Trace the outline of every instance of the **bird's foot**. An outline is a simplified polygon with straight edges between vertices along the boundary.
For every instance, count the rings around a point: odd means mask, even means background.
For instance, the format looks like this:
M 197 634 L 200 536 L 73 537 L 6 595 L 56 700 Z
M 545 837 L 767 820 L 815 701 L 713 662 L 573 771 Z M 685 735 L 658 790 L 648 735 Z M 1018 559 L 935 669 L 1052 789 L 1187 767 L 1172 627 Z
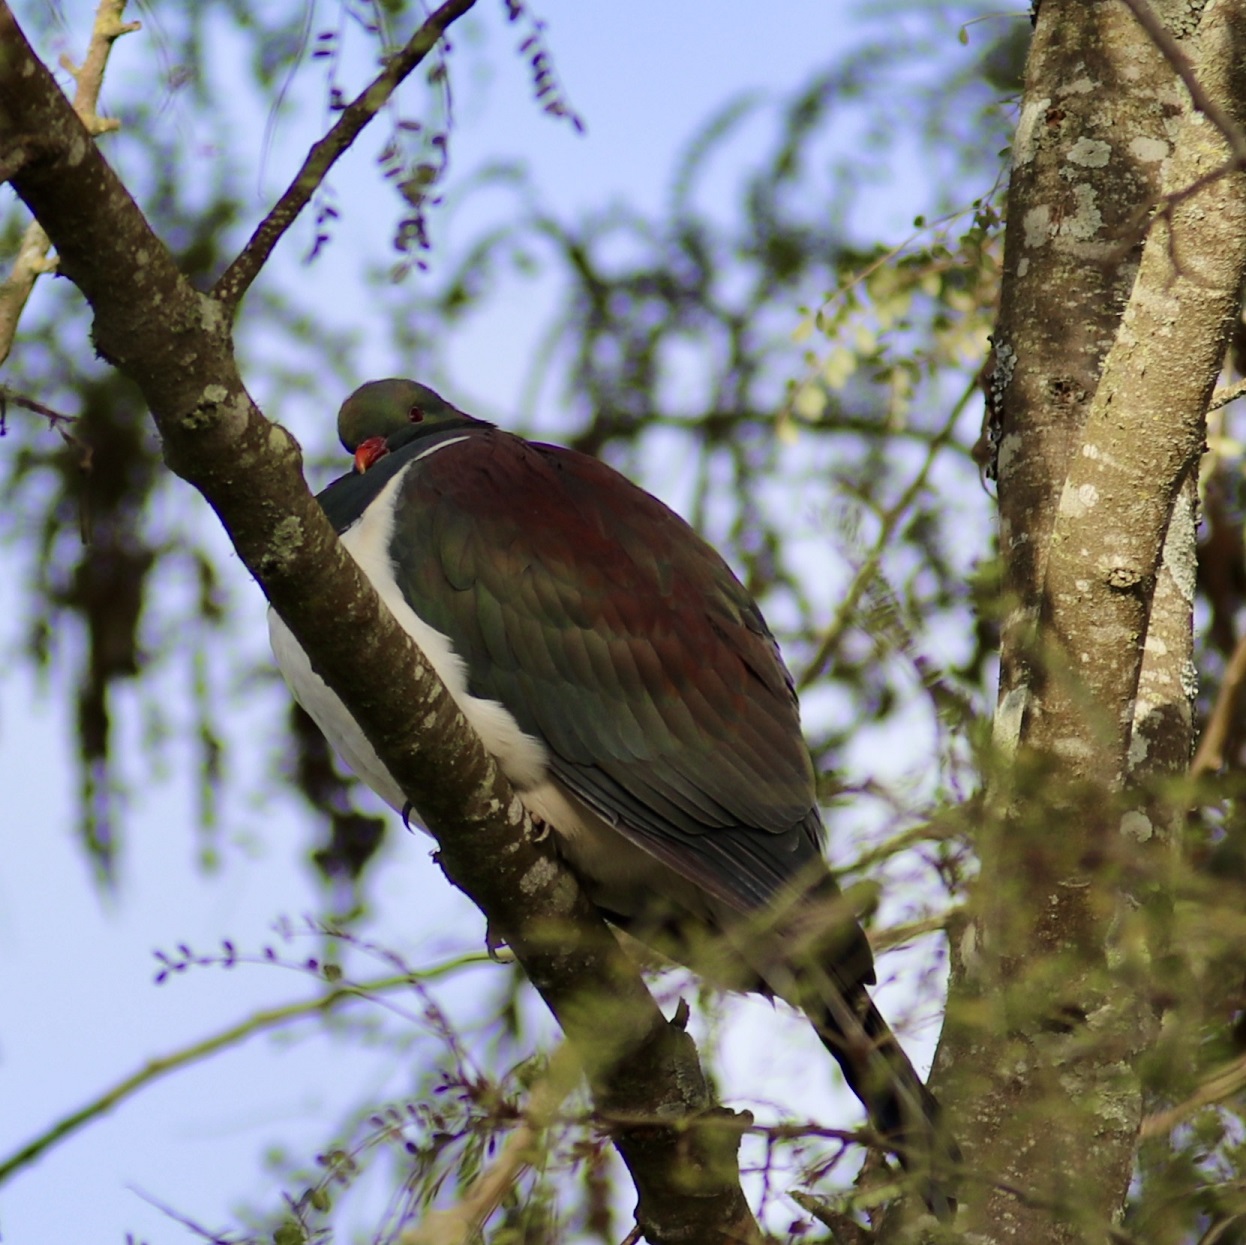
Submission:
M 510 949 L 502 938 L 495 933 L 492 924 L 488 924 L 486 932 L 486 950 L 490 959 L 497 963 L 513 963 L 515 959 L 514 953 Z

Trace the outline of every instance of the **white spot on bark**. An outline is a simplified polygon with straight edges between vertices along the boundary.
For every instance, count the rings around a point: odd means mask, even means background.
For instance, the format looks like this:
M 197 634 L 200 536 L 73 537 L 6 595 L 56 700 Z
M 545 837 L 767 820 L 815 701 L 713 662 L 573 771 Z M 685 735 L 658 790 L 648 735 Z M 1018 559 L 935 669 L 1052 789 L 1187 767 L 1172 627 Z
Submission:
M 1084 760 L 1090 758 L 1093 754 L 1093 749 L 1087 741 L 1076 735 L 1070 735 L 1054 742 L 1052 750 L 1059 756 L 1071 760 Z
M 1007 692 L 1001 699 L 997 707 L 993 728 L 993 742 L 996 749 L 1005 757 L 1015 754 L 1020 738 L 1025 709 L 1028 703 L 1029 691 L 1028 686 L 1022 685 Z
M 1051 208 L 1043 203 L 1030 209 L 1023 218 L 1025 245 L 1029 247 L 1040 247 L 1048 241 L 1051 235 Z
M 1022 257 L 1019 262 L 1017 268 L 1017 276 L 1020 278 L 1026 277 L 1030 265 L 1028 257 Z
M 197 301 L 201 325 L 209 333 L 219 332 L 228 329 L 228 315 L 222 302 L 218 299 L 206 294 L 198 294 Z
M 202 404 L 217 404 L 223 402 L 228 396 L 228 391 L 224 386 L 217 384 L 211 384 L 206 386 L 203 392 Z
M 1059 227 L 1060 235 L 1074 240 L 1087 241 L 1095 237 L 1102 227 L 1102 217 L 1097 207 L 1097 197 L 1093 187 L 1088 184 L 1080 184 L 1072 187 L 1072 192 L 1075 203 L 1074 211 L 1065 216 Z
M 966 925 L 960 941 L 960 958 L 963 968 L 972 979 L 981 975 L 983 967 L 983 958 L 978 947 L 979 933 L 975 922 L 971 922 Z
M 1158 636 L 1148 634 L 1143 648 L 1157 657 L 1165 656 L 1169 650 L 1164 640 Z
M 1165 540 L 1163 560 L 1183 601 L 1192 606 L 1195 594 L 1195 582 L 1197 569 L 1195 535 L 1195 509 L 1193 500 L 1188 491 L 1183 490 L 1178 496 L 1174 506 Z
M 1063 96 L 1070 95 L 1081 95 L 1091 93 L 1095 88 L 1095 83 L 1089 77 L 1085 76 L 1059 88 L 1058 94 Z
M 1167 158 L 1170 149 L 1169 144 L 1162 140 L 1144 136 L 1132 138 L 1128 145 L 1128 152 L 1141 163 L 1158 163 Z
M 1094 507 L 1099 498 L 1098 490 L 1093 484 L 1087 483 L 1075 487 L 1066 482 L 1059 504 L 1059 513 L 1075 518 L 1082 517 Z
M 279 425 L 272 424 L 267 436 L 269 449 L 272 453 L 280 455 L 288 452 L 294 440 L 287 431 Z
M 1198 668 L 1192 660 L 1188 659 L 1183 663 L 1181 676 L 1182 690 L 1188 700 L 1193 701 L 1197 695 L 1199 685 Z
M 1139 810 L 1131 810 L 1122 816 L 1120 824 L 1120 833 L 1138 842 L 1144 842 L 1150 839 L 1154 833 L 1154 826 L 1148 817 Z
M 1067 160 L 1084 167 L 1097 168 L 1105 166 L 1109 160 L 1111 152 L 1110 144 L 1104 141 L 1092 139 L 1082 136 L 1068 152 Z
M 1013 155 L 1014 167 L 1022 167 L 1034 158 L 1037 146 L 1035 131 L 1040 117 L 1044 115 L 1051 102 L 1050 97 L 1032 101 L 1024 105 L 1018 123 L 1013 145 Z
M 556 877 L 557 871 L 552 862 L 542 858 L 535 863 L 522 877 L 519 882 L 519 889 L 526 895 L 530 895 L 547 885 Z
M 1108 587 L 1115 591 L 1128 591 L 1138 586 L 1144 578 L 1143 573 L 1137 566 L 1121 563 L 1114 563 L 1107 559 L 1101 559 L 1100 564 L 1104 571 Z
M 1010 433 L 1001 440 L 997 457 L 997 472 L 1002 477 L 1008 474 L 1014 458 L 1023 449 L 1024 443 L 1022 437 L 1016 433 Z

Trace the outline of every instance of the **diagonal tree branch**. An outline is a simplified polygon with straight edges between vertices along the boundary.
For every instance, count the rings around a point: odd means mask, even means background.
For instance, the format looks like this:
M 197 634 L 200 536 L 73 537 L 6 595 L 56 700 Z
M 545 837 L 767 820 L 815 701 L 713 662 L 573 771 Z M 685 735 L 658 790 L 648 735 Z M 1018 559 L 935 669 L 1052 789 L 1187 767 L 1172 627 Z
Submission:
M 150 1058 L 139 1068 L 48 1127 L 36 1137 L 0 1160 L 0 1185 L 52 1148 L 95 1120 L 108 1113 L 155 1081 L 242 1042 L 254 1034 L 278 1028 L 310 1016 L 322 1016 L 337 1009 L 340 1005 L 410 986 L 413 977 L 406 974 L 337 986 L 314 998 L 262 1010 L 205 1038 L 165 1055 Z
M 39 134 L 51 153 L 14 171 L 11 183 L 56 244 L 63 271 L 93 306 L 96 350 L 140 386 L 161 436 L 167 465 L 201 492 L 222 520 L 238 554 L 310 656 L 313 666 L 353 712 L 383 762 L 420 809 L 440 845 L 439 861 L 450 879 L 472 898 L 512 949 L 567 1035 L 587 1073 L 598 1109 L 606 1116 L 643 1119 L 644 1125 L 621 1125 L 611 1134 L 639 1192 L 638 1221 L 649 1241 L 691 1245 L 759 1241 L 761 1235 L 739 1188 L 738 1131 L 724 1128 L 687 1033 L 666 1021 L 632 964 L 548 842 L 540 842 L 521 803 L 432 671 L 342 546 L 302 478 L 300 448 L 287 431 L 263 418 L 245 389 L 232 351 L 230 301 L 200 294 L 184 277 L 28 43 L 7 4 L 0 3 L 0 135 Z
M 472 8 L 477 0 L 446 0 L 413 35 L 404 47 L 388 59 L 382 72 L 345 108 L 327 134 L 314 144 L 295 178 L 214 287 L 213 294 L 230 309 L 231 314 L 267 260 L 274 247 L 302 211 L 337 160 L 344 154 L 405 78 L 421 63 L 452 23 Z
M 139 22 L 124 23 L 120 20 L 127 0 L 99 0 L 87 52 L 81 66 L 75 67 L 66 61 L 62 62 L 77 81 L 73 107 L 93 136 L 119 129 L 119 122 L 99 118 L 97 110 L 104 72 L 113 45 L 118 38 L 142 28 Z M 55 261 L 47 259 L 51 243 L 43 229 L 36 220 L 27 227 L 11 272 L 0 287 L 0 366 L 8 359 L 21 315 L 39 276 L 55 270 Z

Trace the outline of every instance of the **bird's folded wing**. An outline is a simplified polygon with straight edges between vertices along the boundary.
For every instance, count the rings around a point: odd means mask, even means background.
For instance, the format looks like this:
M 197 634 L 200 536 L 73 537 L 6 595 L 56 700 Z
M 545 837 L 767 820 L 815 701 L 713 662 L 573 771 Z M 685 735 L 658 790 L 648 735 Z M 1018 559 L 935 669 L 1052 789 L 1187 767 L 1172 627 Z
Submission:
M 592 458 L 487 429 L 410 464 L 398 493 L 391 552 L 397 584 L 419 617 L 450 638 L 468 667 L 469 691 L 504 704 L 523 730 L 545 742 L 556 777 L 628 837 L 745 911 L 767 902 L 816 864 L 822 844 L 812 768 L 801 734 L 795 695 L 775 643 L 750 596 L 719 556 L 668 508 Z

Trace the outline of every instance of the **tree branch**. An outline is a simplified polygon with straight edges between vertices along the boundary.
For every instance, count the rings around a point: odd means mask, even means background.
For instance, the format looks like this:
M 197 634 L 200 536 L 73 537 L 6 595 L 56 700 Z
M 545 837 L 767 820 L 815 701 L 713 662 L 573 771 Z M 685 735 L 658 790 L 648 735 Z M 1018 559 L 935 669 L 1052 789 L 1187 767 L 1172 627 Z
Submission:
M 315 998 L 262 1010 L 199 1041 L 168 1054 L 151 1058 L 135 1071 L 62 1118 L 0 1162 L 0 1185 L 55 1145 L 112 1110 L 150 1084 L 175 1071 L 205 1059 L 258 1033 L 277 1028 L 306 1017 L 326 1015 L 345 1002 L 408 986 L 414 978 L 405 974 L 365 982 L 337 986 Z
M 1190 768 L 1190 776 L 1196 779 L 1218 772 L 1225 763 L 1225 748 L 1246 680 L 1246 636 L 1238 641 L 1226 667 L 1215 703 L 1206 723 Z
M 421 26 L 402 49 L 389 58 L 382 72 L 346 107 L 328 133 L 314 144 L 295 178 L 214 287 L 213 293 L 232 313 L 277 244 L 312 197 L 333 165 L 346 151 L 406 77 L 420 64 L 452 23 L 472 8 L 477 0 L 447 0 Z
M 139 22 L 122 23 L 121 18 L 127 0 L 99 0 L 87 52 L 81 67 L 75 68 L 66 61 L 62 62 L 75 78 L 77 85 L 73 105 L 75 111 L 94 136 L 120 128 L 118 121 L 99 118 L 97 110 L 104 72 L 113 45 L 118 38 L 142 28 Z M 55 270 L 56 261 L 47 259 L 51 243 L 42 227 L 35 220 L 26 229 L 10 274 L 0 287 L 0 367 L 6 361 L 11 351 L 20 317 L 39 276 Z
M 1246 378 L 1216 391 L 1208 407 L 1208 414 L 1220 409 L 1246 394 Z
M 1174 1128 L 1201 1110 L 1239 1095 L 1246 1086 L 1246 1056 L 1240 1056 L 1216 1069 L 1203 1079 L 1196 1090 L 1186 1099 L 1165 1110 L 1146 1116 L 1142 1121 L 1140 1136 L 1144 1139 L 1166 1136 Z
M 1218 129 L 1230 148 L 1233 158 L 1230 168 L 1246 169 L 1246 133 L 1227 109 L 1208 91 L 1200 80 L 1192 61 L 1146 0 L 1122 0 L 1179 77 L 1189 93 L 1195 110 L 1203 114 Z
M 230 318 L 219 299 L 198 293 L 185 279 L 28 44 L 7 4 L 0 3 L 0 131 L 46 135 L 60 155 L 21 169 L 11 182 L 56 244 L 64 271 L 93 306 L 95 348 L 140 386 L 160 433 L 167 465 L 199 490 L 220 517 L 240 557 L 308 654 L 314 667 L 354 714 L 379 757 L 416 805 L 441 846 L 439 860 L 448 877 L 474 900 L 517 957 L 573 1044 L 602 1113 L 663 1119 L 667 1125 L 620 1128 L 612 1136 L 640 1194 L 637 1218 L 649 1240 L 694 1245 L 761 1239 L 739 1185 L 737 1143 L 722 1126 L 689 1036 L 665 1020 L 641 978 L 549 842 L 539 840 L 520 801 L 429 666 L 338 540 L 302 478 L 300 447 L 286 431 L 264 419 L 245 390 L 233 355 Z
M 1171 773 L 1173 752 L 1189 758 L 1184 668 L 1194 581 L 1189 480 L 1203 443 L 1203 414 L 1219 369 L 1246 262 L 1246 185 L 1241 174 L 1220 175 L 1242 122 L 1246 90 L 1240 53 L 1243 0 L 1208 0 L 1195 37 L 1199 102 L 1218 105 L 1171 122 L 1177 68 L 1139 26 L 1139 6 L 1042 0 L 1026 71 L 1026 90 L 1013 149 L 1001 311 L 994 338 L 992 414 L 998 421 L 1002 629 L 1000 693 L 986 811 L 977 837 L 983 867 L 964 937 L 950 939 L 954 964 L 948 1014 L 933 1081 L 963 1117 L 969 1171 L 998 1171 L 1002 1182 L 964 1208 L 968 1231 L 1056 1241 L 1106 1234 L 1121 1212 L 1135 1168 L 1144 1086 L 1130 1070 L 1156 1038 L 1157 1019 L 1135 954 L 1160 923 L 1146 914 L 1165 832 L 1134 775 Z M 1005 1183 L 1078 1210 L 1063 1222 L 1004 1197 Z M 1150 718 L 1171 724 L 1163 756 L 1146 753 Z M 1144 239 L 1136 228 L 1139 205 L 1166 204 Z M 1023 1065 L 1025 1072 L 984 1083 L 977 1070 Z M 1157 583 L 1172 588 L 1158 629 Z M 1067 1036 L 1052 1037 L 1062 1014 L 1077 1017 Z M 1215 119 L 1227 116 L 1235 132 L 1227 139 Z

